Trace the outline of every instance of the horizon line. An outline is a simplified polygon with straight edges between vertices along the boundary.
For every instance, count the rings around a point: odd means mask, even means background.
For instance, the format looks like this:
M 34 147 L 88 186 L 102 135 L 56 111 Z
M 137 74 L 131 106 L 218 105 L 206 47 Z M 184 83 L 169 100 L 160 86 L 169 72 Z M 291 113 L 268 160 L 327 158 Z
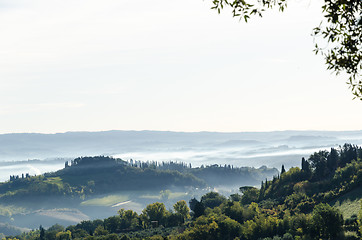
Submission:
M 240 133 L 266 133 L 289 132 L 336 132 L 334 133 L 341 132 L 361 132 L 362 130 L 362 129 L 356 130 L 313 130 L 309 129 L 305 130 L 294 130 L 290 129 L 286 130 L 281 130 L 259 131 L 214 131 L 210 130 L 204 131 L 188 131 L 166 130 L 146 130 L 148 129 L 140 130 L 127 130 L 115 129 L 111 129 L 109 130 L 79 130 L 59 132 L 8 132 L 0 133 L 0 135 L 23 134 L 32 134 L 53 135 L 57 134 L 78 133 L 94 133 L 117 132 L 153 132 L 176 133 L 219 133 L 223 134 Z

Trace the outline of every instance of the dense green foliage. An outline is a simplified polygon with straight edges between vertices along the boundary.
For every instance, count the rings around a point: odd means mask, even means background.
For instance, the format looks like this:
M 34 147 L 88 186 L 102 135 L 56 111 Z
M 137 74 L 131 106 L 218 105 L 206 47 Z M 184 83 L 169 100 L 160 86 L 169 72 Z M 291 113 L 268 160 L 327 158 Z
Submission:
M 302 169 L 297 167 L 289 169 L 289 171 L 262 184 L 258 197 L 259 201 L 271 199 L 277 200 L 280 203 L 284 203 L 293 211 L 307 212 L 309 208 L 317 202 L 328 202 L 341 195 L 361 186 L 362 176 L 362 163 L 360 160 L 362 156 L 362 149 L 356 145 L 346 144 L 338 149 L 332 148 L 330 152 L 326 151 L 320 151 L 311 155 L 308 160 L 302 159 Z
M 118 191 L 137 190 L 153 190 L 158 191 L 174 187 L 183 188 L 187 187 L 202 188 L 209 186 L 234 184 L 238 182 L 243 182 L 246 184 L 255 184 L 266 176 L 271 176 L 277 172 L 277 170 L 264 167 L 258 169 L 246 167 L 240 168 L 227 165 L 223 166 L 215 165 L 193 168 L 189 165 L 183 163 L 171 162 L 143 162 L 131 160 L 129 163 L 122 160 L 109 157 L 100 156 L 96 157 L 85 157 L 77 158 L 70 162 L 65 164 L 65 168 L 59 171 L 38 176 L 10 176 L 10 180 L 4 183 L 0 183 L 0 199 L 2 203 L 14 203 L 18 202 L 22 203 L 26 200 L 36 200 L 40 203 L 43 201 L 49 201 L 49 197 L 59 202 L 66 198 L 82 200 L 93 195 L 110 193 Z
M 361 239 L 362 227 L 362 206 L 359 214 L 344 220 L 340 211 L 328 205 L 329 201 L 341 196 L 348 192 L 361 188 L 362 160 L 362 151 L 360 147 L 348 144 L 330 151 L 322 151 L 312 154 L 308 160 L 302 159 L 302 169 L 296 167 L 288 170 L 268 181 L 262 182 L 260 189 L 254 187 L 246 186 L 240 188 L 241 194 L 234 194 L 227 198 L 215 192 L 210 192 L 202 196 L 200 200 L 190 199 L 190 210 L 185 201 L 180 201 L 174 204 L 173 211 L 168 211 L 163 203 L 157 202 L 149 205 L 139 214 L 131 210 L 121 209 L 118 215 L 101 220 L 85 221 L 75 225 L 64 228 L 56 225 L 46 230 L 41 228 L 37 230 L 17 236 L 17 239 L 41 240 L 68 239 L 138 239 L 217 240 L 235 240 L 239 239 L 252 240 L 282 240 Z

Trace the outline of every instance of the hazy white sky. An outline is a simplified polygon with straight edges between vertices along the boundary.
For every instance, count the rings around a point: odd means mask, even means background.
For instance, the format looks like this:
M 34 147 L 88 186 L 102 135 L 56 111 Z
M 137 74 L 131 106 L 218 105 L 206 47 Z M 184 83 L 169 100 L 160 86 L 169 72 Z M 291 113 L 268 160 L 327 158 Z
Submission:
M 122 130 L 227 131 L 318 130 L 362 130 L 362 101 L 354 101 L 343 76 L 336 77 L 326 70 L 322 57 L 313 54 L 312 28 L 317 26 L 322 18 L 320 7 L 321 0 L 308 0 L 290 1 L 286 13 L 268 12 L 263 19 L 254 18 L 247 24 L 231 17 L 230 10 L 220 15 L 210 8 L 212 0 L 137 0 L 0 0 L 0 133 L 17 132 L 41 132 L 92 131 L 117 129 Z

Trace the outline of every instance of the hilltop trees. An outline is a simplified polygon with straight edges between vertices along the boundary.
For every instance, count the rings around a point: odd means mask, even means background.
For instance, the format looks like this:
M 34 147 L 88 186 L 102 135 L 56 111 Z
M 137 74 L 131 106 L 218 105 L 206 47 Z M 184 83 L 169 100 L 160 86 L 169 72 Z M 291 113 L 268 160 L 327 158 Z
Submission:
M 331 150 L 327 158 L 327 166 L 329 170 L 329 171 L 333 171 L 337 168 L 339 159 L 339 153 L 336 149 L 332 148 L 331 149 Z M 356 155 L 354 159 L 357 159 L 357 157 Z
M 248 240 L 295 240 L 344 239 L 352 240 L 361 239 L 358 230 L 362 231 L 362 207 L 358 217 L 348 219 L 344 221 L 341 212 L 327 204 L 346 193 L 360 188 L 362 179 L 362 170 L 361 147 L 347 144 L 331 151 L 320 151 L 313 154 L 307 160 L 302 158 L 302 169 L 295 167 L 290 168 L 281 175 L 270 180 L 263 181 L 260 189 L 250 186 L 239 187 L 242 195 L 234 194 L 227 198 L 216 192 L 210 192 L 202 196 L 199 201 L 195 198 L 191 199 L 189 210 L 185 201 L 178 201 L 173 206 L 174 212 L 166 209 L 164 204 L 158 202 L 147 205 L 140 215 L 133 211 L 121 209 L 118 215 L 101 220 L 85 221 L 65 229 L 57 224 L 46 230 L 37 230 L 17 237 L 22 240 L 51 239 L 72 239 L 116 240 L 121 239 L 147 239 L 192 240 L 196 239 L 225 240 L 243 239 Z M 351 234 L 346 239 L 343 235 L 346 230 Z M 193 219 L 189 217 L 191 208 Z
M 160 164 L 156 162 L 142 162 L 138 161 L 129 163 L 120 159 L 102 156 L 96 156 L 94 157 L 83 157 L 74 159 L 69 166 L 55 172 L 47 173 L 37 176 L 11 177 L 11 180 L 0 184 L 0 200 L 8 203 L 17 201 L 21 202 L 30 199 L 41 205 L 41 201 L 47 201 L 49 197 L 56 197 L 59 202 L 67 198 L 71 198 L 79 200 L 83 200 L 95 194 L 104 194 L 117 191 L 128 190 L 149 190 L 161 192 L 162 199 L 167 200 L 170 195 L 169 190 L 164 190 L 171 187 L 190 188 L 188 187 L 203 188 L 207 186 L 230 185 L 239 182 L 252 185 L 257 183 L 266 176 L 271 176 L 277 173 L 277 168 L 272 168 L 262 167 L 258 168 L 211 165 L 209 166 L 189 168 L 189 164 L 173 162 L 164 162 Z M 116 182 L 121 184 L 113 184 Z
M 310 156 L 306 163 L 302 158 L 302 169 L 308 171 L 309 166 L 307 164 L 315 171 L 313 175 L 315 179 L 320 179 L 332 174 L 338 167 L 345 167 L 349 163 L 362 157 L 362 148 L 356 145 L 348 144 L 347 143 L 339 147 L 339 149 L 331 148 L 331 151 L 329 152 L 325 150 L 316 152 Z
M 39 231 L 40 231 L 39 236 L 39 240 L 45 240 L 45 230 L 40 224 Z
M 314 177 L 318 179 L 324 178 L 328 173 L 327 170 L 327 159 L 329 154 L 328 151 L 323 150 L 315 153 L 310 156 L 308 160 L 310 162 L 311 166 L 314 170 Z
M 284 165 L 282 165 L 281 171 L 281 175 L 282 174 L 286 172 Z
M 359 154 L 361 158 L 361 148 L 355 145 L 345 143 L 341 148 L 340 153 L 339 165 L 343 167 L 348 163 L 352 162 L 350 161 L 352 160 L 356 160 Z

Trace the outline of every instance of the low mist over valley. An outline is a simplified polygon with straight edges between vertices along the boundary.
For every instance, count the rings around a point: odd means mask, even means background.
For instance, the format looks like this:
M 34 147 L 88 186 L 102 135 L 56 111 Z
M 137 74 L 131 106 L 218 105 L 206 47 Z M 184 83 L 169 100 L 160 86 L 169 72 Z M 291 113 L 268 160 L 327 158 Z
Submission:
M 280 168 L 283 163 L 286 168 L 299 165 L 301 158 L 321 149 L 329 149 L 348 142 L 356 144 L 362 144 L 362 131 L 331 132 L 327 131 L 296 131 L 262 132 L 223 133 L 213 132 L 197 132 L 193 133 L 181 132 L 153 131 L 106 131 L 104 132 L 72 132 L 52 134 L 22 133 L 0 135 L 0 180 L 7 180 L 10 174 L 15 175 L 23 173 L 28 173 L 32 175 L 62 169 L 65 161 L 82 156 L 113 156 L 127 161 L 131 159 L 145 161 L 176 161 L 190 163 L 195 166 L 218 164 L 230 164 L 236 166 L 242 166 L 259 167 L 264 166 Z
M 217 192 L 226 196 L 237 194 L 241 186 L 258 186 L 261 181 L 280 178 L 282 164 L 287 169 L 300 165 L 302 157 L 307 159 L 312 153 L 333 148 L 338 149 L 347 141 L 358 145 L 362 144 L 362 131 L 339 132 L 303 131 L 232 133 L 200 132 L 195 133 L 148 131 L 109 131 L 105 132 L 73 132 L 54 134 L 21 133 L 0 135 L 0 181 L 0 223 L 0 232 L 9 235 L 13 235 L 36 228 L 41 224 L 46 228 L 58 223 L 66 226 L 84 221 L 112 216 L 120 209 L 131 209 L 139 213 L 150 203 L 161 202 L 170 209 L 176 201 L 195 199 L 211 191 Z
M 104 0 L 50 1 L 0 0 L 0 240 L 362 240 L 362 110 L 362 0 L 324 0 L 316 1 L 261 0 L 163 1 L 126 1 Z

